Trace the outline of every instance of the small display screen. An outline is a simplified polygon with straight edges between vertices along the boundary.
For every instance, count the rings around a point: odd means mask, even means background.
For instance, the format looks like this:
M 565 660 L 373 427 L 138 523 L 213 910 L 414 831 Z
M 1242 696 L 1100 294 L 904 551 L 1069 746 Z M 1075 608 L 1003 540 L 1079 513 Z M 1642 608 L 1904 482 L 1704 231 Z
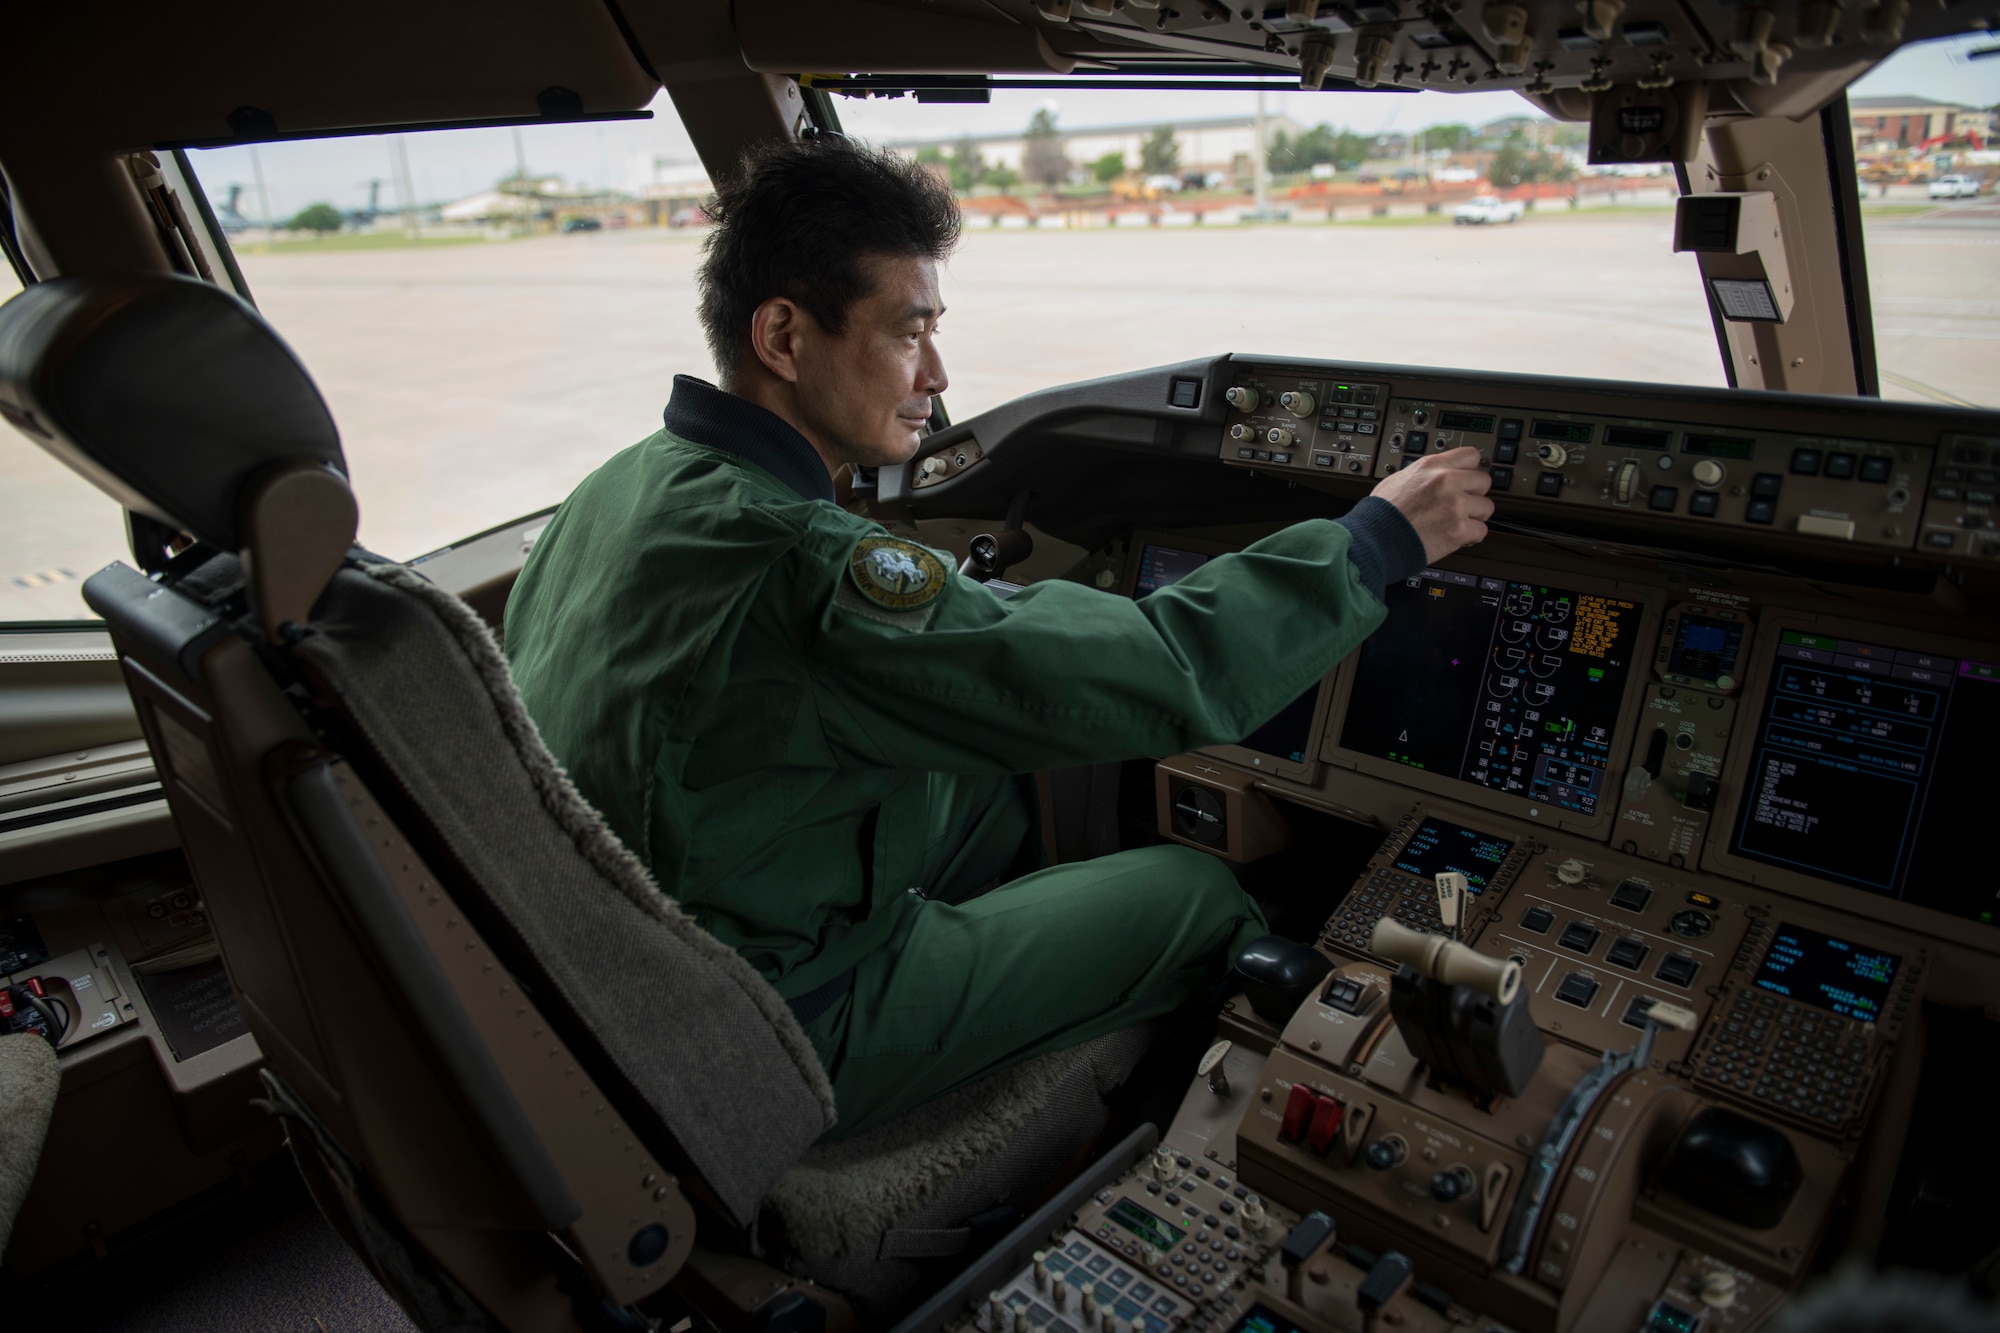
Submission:
M 1669 663 L 1671 673 L 1712 681 L 1734 673 L 1744 631 L 1744 622 L 1718 620 L 1691 614 L 1684 614 L 1677 629 Z
M 1317 682 L 1241 743 L 1242 747 L 1292 763 L 1305 763 L 1312 742 L 1311 727 L 1321 686 Z M 1150 543 L 1142 547 L 1138 573 L 1134 587 L 1134 598 L 1142 597 L 1181 580 L 1208 562 L 1212 556 Z
M 1122 1197 L 1107 1210 L 1107 1217 L 1162 1252 L 1171 1252 L 1187 1235 L 1185 1230 L 1157 1216 L 1127 1197 Z
M 1618 426 L 1610 426 L 1606 428 L 1605 444 L 1612 447 L 1637 448 L 1652 450 L 1666 450 L 1671 442 L 1671 431 Z
M 1205 564 L 1211 557 L 1204 554 L 1148 543 L 1142 549 L 1134 596 L 1139 597 L 1176 583 Z
M 1754 722 L 1750 758 L 1731 846 L 1734 854 L 1973 920 L 1994 923 L 2000 904 L 1977 831 L 1991 824 L 1993 739 L 2000 734 L 2000 665 L 1916 651 L 1888 644 L 1787 629 L 1773 646 L 1770 678 Z
M 1386 589 L 1387 620 L 1361 647 L 1339 743 L 1343 749 L 1589 816 L 1614 795 L 1608 767 L 1643 608 L 1634 602 L 1528 582 L 1430 569 Z
M 1536 420 L 1531 423 L 1531 436 L 1536 439 L 1583 444 L 1591 443 L 1594 433 L 1594 425 L 1587 423 Z
M 1741 460 L 1750 459 L 1754 453 L 1755 441 L 1751 439 L 1694 434 L 1690 433 L 1683 438 L 1681 453 Z
M 1260 1302 L 1255 1304 L 1230 1328 L 1229 1333 L 1304 1333 L 1294 1320 L 1274 1312 Z
M 1896 954 L 1872 949 L 1788 923 L 1781 923 L 1759 966 L 1753 985 L 1847 1017 L 1873 1023 L 1880 1018 L 1901 958 Z
M 1453 411 L 1444 411 L 1439 413 L 1437 420 L 1438 427 L 1447 430 L 1458 430 L 1476 433 L 1492 433 L 1495 428 L 1495 418 L 1489 415 L 1482 415 Z
M 1468 891 L 1475 895 L 1483 892 L 1513 847 L 1510 841 L 1440 820 L 1426 819 L 1406 845 L 1394 863 L 1396 869 L 1430 881 L 1440 873 L 1455 872 L 1465 876 Z

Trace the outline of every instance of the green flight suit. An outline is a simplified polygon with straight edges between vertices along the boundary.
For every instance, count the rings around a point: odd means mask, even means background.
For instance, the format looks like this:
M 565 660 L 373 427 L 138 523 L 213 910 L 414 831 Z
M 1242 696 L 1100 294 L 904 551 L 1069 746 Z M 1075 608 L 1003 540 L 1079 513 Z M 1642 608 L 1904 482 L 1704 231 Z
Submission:
M 903 610 L 849 565 L 884 528 L 833 504 L 830 478 L 804 439 L 774 415 L 695 380 L 677 377 L 666 429 L 609 460 L 569 497 L 539 538 L 508 605 L 505 643 L 522 696 L 550 748 L 615 831 L 701 924 L 752 961 L 798 1012 L 833 1081 L 844 1135 L 1019 1059 L 1169 1012 L 1213 985 L 1237 949 L 1265 931 L 1262 914 L 1218 859 L 1171 845 L 1042 869 L 1031 771 L 1165 754 L 1243 738 L 1309 686 L 1381 622 L 1380 585 L 1422 566 L 1422 548 L 1402 517 L 1379 500 L 1341 522 L 1302 522 L 1138 601 L 1065 581 L 1041 582 L 1004 601 L 918 547 L 890 539 L 885 559 L 926 564 L 936 575 Z

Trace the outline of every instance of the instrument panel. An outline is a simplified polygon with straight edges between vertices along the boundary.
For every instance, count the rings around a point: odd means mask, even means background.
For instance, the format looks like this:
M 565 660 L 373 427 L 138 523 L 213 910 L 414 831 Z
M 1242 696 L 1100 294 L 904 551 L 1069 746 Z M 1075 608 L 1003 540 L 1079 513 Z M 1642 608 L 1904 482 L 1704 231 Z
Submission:
M 1479 449 L 1497 500 L 1522 503 L 1528 513 L 1597 517 L 1631 515 L 1678 526 L 1696 541 L 1700 528 L 1977 561 L 2000 560 L 2000 438 L 1957 432 L 1911 441 L 1831 412 L 1802 430 L 1800 422 L 1750 424 L 1741 410 L 1697 414 L 1687 405 L 1634 403 L 1630 394 L 1558 394 L 1496 383 L 1478 386 L 1424 383 L 1420 372 L 1393 380 L 1376 374 L 1233 362 L 1218 456 L 1230 466 L 1277 470 L 1286 475 L 1379 478 L 1426 454 L 1467 446 Z

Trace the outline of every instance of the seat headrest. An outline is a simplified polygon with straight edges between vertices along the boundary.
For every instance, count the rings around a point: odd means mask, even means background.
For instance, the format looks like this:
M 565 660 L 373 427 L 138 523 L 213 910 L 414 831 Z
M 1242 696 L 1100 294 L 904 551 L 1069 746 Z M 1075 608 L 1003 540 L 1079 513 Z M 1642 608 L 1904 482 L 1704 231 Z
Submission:
M 336 428 L 319 392 L 295 354 L 248 303 L 214 285 L 165 273 L 63 277 L 33 285 L 0 308 L 0 415 L 125 507 L 232 551 L 245 546 L 242 505 L 251 481 L 277 464 L 317 463 L 347 475 Z

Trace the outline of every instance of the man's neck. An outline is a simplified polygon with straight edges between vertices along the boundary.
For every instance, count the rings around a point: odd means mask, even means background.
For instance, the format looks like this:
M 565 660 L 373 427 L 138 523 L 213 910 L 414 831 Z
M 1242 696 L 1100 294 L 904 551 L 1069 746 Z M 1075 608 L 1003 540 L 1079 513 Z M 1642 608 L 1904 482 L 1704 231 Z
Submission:
M 771 374 L 733 374 L 717 386 L 725 392 L 760 406 L 791 425 L 811 446 L 831 477 L 837 475 L 844 464 L 826 440 L 810 426 L 799 406 L 797 386 Z

